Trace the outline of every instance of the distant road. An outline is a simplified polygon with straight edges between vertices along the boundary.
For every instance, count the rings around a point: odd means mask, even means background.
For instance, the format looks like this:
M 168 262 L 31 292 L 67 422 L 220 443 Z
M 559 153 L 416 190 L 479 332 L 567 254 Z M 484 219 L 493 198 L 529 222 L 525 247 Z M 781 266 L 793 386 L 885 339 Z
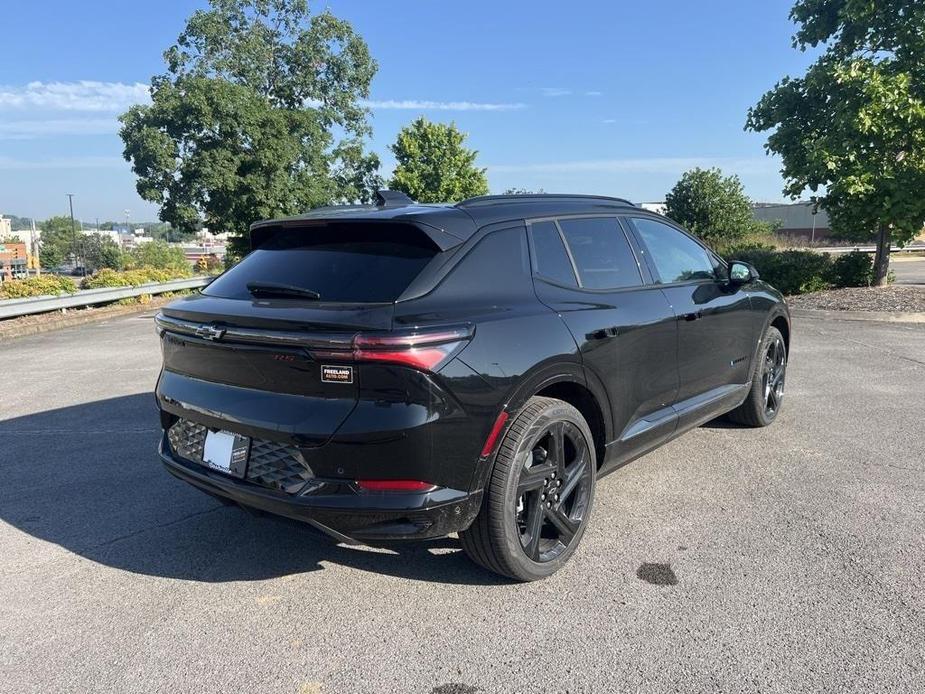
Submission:
M 836 254 L 854 251 L 875 252 L 877 247 L 873 245 L 859 245 L 857 246 L 845 246 L 823 247 L 812 249 L 819 252 L 834 253 Z M 920 250 L 925 251 L 925 242 L 916 242 L 903 248 L 892 248 L 891 253 L 900 253 L 915 250 Z
M 902 258 L 892 257 L 890 268 L 895 274 L 897 284 L 908 284 L 925 285 L 925 258 Z

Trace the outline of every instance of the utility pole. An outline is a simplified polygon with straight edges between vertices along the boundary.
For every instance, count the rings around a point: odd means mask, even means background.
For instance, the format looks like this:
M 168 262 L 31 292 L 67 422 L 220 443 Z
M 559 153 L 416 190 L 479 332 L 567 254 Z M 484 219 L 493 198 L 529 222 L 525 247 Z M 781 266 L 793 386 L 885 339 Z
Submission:
M 73 198 L 74 194 L 66 194 L 69 199 L 70 216 L 72 232 L 72 251 L 75 258 L 75 262 L 80 262 L 79 253 L 79 246 L 77 238 L 76 226 L 73 211 Z
M 34 260 L 34 268 L 36 272 L 36 276 L 41 276 L 41 262 L 39 246 L 36 233 L 35 220 L 31 217 L 31 250 Z

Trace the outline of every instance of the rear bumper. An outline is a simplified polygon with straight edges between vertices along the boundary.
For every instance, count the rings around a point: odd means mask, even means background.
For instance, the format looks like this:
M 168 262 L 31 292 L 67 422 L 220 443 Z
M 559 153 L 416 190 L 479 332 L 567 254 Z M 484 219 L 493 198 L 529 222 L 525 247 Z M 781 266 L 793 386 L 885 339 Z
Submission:
M 469 527 L 479 512 L 482 491 L 470 492 L 441 487 L 425 493 L 363 492 L 343 480 L 314 479 L 297 495 L 272 490 L 213 471 L 202 465 L 174 457 L 164 435 L 159 448 L 160 459 L 170 473 L 209 494 L 242 506 L 308 523 L 341 542 L 354 544 L 390 540 L 415 540 L 437 538 Z

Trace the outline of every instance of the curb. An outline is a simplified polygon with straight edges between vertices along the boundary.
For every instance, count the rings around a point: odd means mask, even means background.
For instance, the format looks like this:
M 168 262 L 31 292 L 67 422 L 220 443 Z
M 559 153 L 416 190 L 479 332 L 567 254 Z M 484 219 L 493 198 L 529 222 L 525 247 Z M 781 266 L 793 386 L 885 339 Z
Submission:
M 895 322 L 906 323 L 925 323 L 925 312 L 887 312 L 865 311 L 805 309 L 793 308 L 789 311 L 793 317 L 851 321 Z
M 174 297 L 167 299 L 160 299 L 156 298 L 147 303 L 121 306 L 109 306 L 76 310 L 69 314 L 40 314 L 44 319 L 38 322 L 14 325 L 20 318 L 9 319 L 0 323 L 0 340 L 4 341 L 87 324 L 104 321 L 109 319 L 148 312 L 172 301 Z M 25 316 L 21 318 L 31 318 L 31 316 Z

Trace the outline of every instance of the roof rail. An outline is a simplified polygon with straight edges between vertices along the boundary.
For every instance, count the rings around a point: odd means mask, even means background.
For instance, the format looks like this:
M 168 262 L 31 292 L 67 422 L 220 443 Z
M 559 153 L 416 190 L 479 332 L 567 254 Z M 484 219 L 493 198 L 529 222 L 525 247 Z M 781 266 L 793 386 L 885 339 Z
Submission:
M 399 191 L 385 190 L 378 190 L 376 193 L 376 207 L 389 208 L 401 207 L 415 204 L 414 200 L 404 193 Z
M 477 196 L 457 203 L 455 207 L 462 208 L 484 206 L 497 204 L 530 200 L 549 200 L 566 201 L 570 200 L 581 201 L 597 200 L 633 206 L 631 202 L 623 198 L 595 195 L 572 194 L 531 193 L 529 194 L 510 194 Z

